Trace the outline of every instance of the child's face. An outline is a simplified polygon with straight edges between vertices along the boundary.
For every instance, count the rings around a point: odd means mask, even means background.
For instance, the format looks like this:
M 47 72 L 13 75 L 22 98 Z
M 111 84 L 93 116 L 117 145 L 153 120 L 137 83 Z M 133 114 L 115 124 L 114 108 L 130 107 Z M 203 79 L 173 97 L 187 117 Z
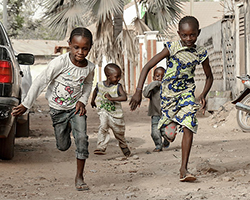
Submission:
M 87 56 L 91 48 L 91 41 L 86 37 L 76 35 L 76 36 L 73 37 L 71 42 L 69 42 L 70 51 L 71 53 L 71 60 L 74 64 L 77 63 L 84 61 L 86 56 Z
M 112 71 L 107 78 L 110 84 L 117 85 L 121 78 L 121 74 L 120 71 L 116 70 L 112 70 Z
M 154 73 L 153 80 L 156 81 L 161 81 L 164 75 L 164 71 L 160 69 L 156 69 L 156 71 Z
M 182 42 L 182 45 L 185 46 L 189 47 L 193 47 L 196 41 L 198 36 L 199 36 L 200 31 L 196 26 L 191 23 L 186 23 L 182 24 L 179 30 L 180 31 L 177 31 Z

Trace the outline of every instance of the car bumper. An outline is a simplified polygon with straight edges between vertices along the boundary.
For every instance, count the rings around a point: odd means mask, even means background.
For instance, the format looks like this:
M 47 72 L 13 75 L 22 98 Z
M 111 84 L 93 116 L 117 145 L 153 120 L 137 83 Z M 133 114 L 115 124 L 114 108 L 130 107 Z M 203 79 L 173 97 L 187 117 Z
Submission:
M 4 138 L 7 137 L 14 122 L 15 118 L 11 114 L 13 107 L 17 106 L 19 104 L 19 100 L 17 98 L 9 97 L 1 97 L 0 100 L 0 138 Z

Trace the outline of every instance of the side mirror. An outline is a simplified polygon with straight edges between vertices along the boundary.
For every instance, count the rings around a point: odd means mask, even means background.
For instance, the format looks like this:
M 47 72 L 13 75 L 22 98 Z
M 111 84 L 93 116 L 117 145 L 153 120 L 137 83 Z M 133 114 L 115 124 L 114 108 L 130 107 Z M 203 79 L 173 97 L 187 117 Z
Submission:
M 33 65 L 35 60 L 34 56 L 33 54 L 25 53 L 21 53 L 17 55 L 17 60 L 19 64 L 26 65 Z

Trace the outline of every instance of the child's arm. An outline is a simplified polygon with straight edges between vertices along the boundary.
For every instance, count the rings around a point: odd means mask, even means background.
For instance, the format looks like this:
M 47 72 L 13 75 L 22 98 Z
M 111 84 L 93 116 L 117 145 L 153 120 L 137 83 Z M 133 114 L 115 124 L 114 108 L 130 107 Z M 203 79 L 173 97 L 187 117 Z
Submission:
M 161 82 L 159 81 L 154 81 L 152 82 L 147 86 L 144 88 L 143 93 L 144 97 L 149 98 L 150 98 L 151 94 L 155 87 L 159 87 L 161 84 Z
M 108 100 L 113 101 L 121 101 L 119 102 L 124 101 L 128 100 L 127 99 L 127 95 L 123 89 L 122 85 L 120 84 L 118 88 L 119 92 L 119 96 L 117 97 L 111 97 L 109 93 L 107 93 L 104 95 Z
M 14 116 L 19 116 L 26 112 L 27 110 L 27 108 L 21 104 L 13 108 L 12 113 L 10 113 Z
M 96 87 L 93 92 L 92 96 L 91 103 L 92 108 L 97 107 L 95 101 L 95 100 L 97 96 L 97 87 Z
M 169 56 L 170 54 L 168 48 L 165 47 L 162 51 L 154 56 L 143 68 L 140 74 L 139 80 L 138 83 L 135 94 L 132 97 L 129 104 L 132 111 L 136 109 L 138 105 L 139 106 L 140 106 L 142 97 L 142 91 L 143 85 L 147 76 L 149 71 L 159 62 L 163 59 Z
M 202 64 L 204 72 L 206 76 L 206 80 L 205 85 L 203 91 L 200 95 L 199 98 L 200 102 L 202 105 L 201 109 L 203 109 L 203 114 L 205 114 L 206 104 L 206 99 L 205 101 L 206 96 L 210 89 L 213 83 L 213 76 L 209 62 L 209 61 L 208 57 Z

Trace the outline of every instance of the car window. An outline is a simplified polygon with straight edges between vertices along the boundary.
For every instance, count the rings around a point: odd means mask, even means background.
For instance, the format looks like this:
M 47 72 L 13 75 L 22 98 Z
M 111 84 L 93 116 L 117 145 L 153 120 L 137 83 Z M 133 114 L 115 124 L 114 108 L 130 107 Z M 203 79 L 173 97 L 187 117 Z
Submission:
M 6 37 L 2 29 L 1 28 L 0 26 L 0 45 L 2 45 L 6 46 L 7 44 Z
M 8 52 L 5 47 L 1 46 L 3 47 L 0 46 L 0 60 L 5 60 L 9 61 L 10 59 Z

